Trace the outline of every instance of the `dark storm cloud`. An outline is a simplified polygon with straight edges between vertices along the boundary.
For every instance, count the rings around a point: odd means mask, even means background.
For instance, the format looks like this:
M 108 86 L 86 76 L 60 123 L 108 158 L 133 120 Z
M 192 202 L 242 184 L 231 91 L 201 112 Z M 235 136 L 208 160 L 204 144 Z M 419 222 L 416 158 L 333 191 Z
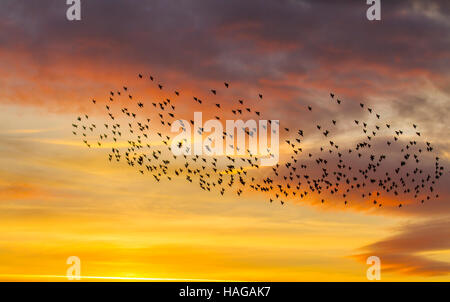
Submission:
M 120 72 L 126 68 L 151 72 L 161 77 L 176 73 L 191 81 L 204 82 L 225 80 L 243 85 L 242 95 L 259 88 L 283 101 L 280 105 L 280 115 L 290 112 L 299 115 L 306 104 L 322 102 L 331 90 L 353 103 L 371 96 L 402 98 L 409 97 L 408 106 L 423 106 L 420 96 L 414 98 L 403 87 L 405 82 L 419 87 L 425 77 L 448 96 L 448 74 L 450 41 L 448 16 L 449 1 L 384 1 L 382 5 L 382 22 L 369 22 L 366 18 L 366 1 L 296 1 L 292 0 L 278 1 L 140 1 L 136 0 L 82 1 L 82 21 L 68 22 L 65 15 L 67 6 L 63 0 L 32 1 L 8 0 L 0 3 L 0 52 L 17 53 L 19 63 L 25 55 L 30 61 L 29 70 L 20 70 L 23 81 L 33 77 L 36 70 L 44 75 L 44 71 L 62 69 L 66 77 L 73 77 L 82 62 L 96 73 Z M 333 114 L 326 106 L 320 117 L 328 120 Z M 1 64 L 6 69 L 14 69 L 15 63 L 10 60 Z M 358 114 L 357 108 L 347 107 L 345 112 Z M 295 115 L 289 115 L 287 122 L 296 121 Z M 79 78 L 78 82 L 92 80 Z
M 370 22 L 365 19 L 366 4 L 362 1 L 155 1 L 82 1 L 82 22 L 68 22 L 65 18 L 66 1 L 2 1 L 2 40 L 5 46 L 14 47 L 20 45 L 27 47 L 38 57 L 50 55 L 54 51 L 63 51 L 72 56 L 104 56 L 122 61 L 139 63 L 143 65 L 192 70 L 198 77 L 210 77 L 240 79 L 269 77 L 273 70 L 275 74 L 296 73 L 305 74 L 309 71 L 329 65 L 336 67 L 335 72 L 343 68 L 350 61 L 360 64 L 379 64 L 403 70 L 420 69 L 431 71 L 445 71 L 443 63 L 449 63 L 450 40 L 444 38 L 449 29 L 447 24 L 431 17 L 414 11 L 414 1 L 396 1 L 382 2 L 382 21 L 378 23 Z M 430 1 L 426 7 L 436 5 L 444 16 L 448 13 L 448 1 Z M 269 64 L 275 55 L 279 56 L 275 65 Z M 97 41 L 102 43 L 90 45 L 89 41 Z

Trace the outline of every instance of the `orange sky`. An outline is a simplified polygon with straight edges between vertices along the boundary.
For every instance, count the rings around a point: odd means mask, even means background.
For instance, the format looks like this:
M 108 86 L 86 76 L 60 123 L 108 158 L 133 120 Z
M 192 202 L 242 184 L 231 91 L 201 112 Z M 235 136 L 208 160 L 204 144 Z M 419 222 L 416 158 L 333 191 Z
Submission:
M 438 186 L 440 198 L 421 205 L 412 202 L 400 210 L 395 204 L 374 210 L 361 201 L 345 207 L 334 204 L 322 206 L 314 197 L 304 202 L 288 202 L 283 206 L 269 204 L 262 194 L 246 192 L 239 198 L 232 194 L 207 193 L 181 179 L 156 183 L 150 175 L 142 175 L 124 164 L 109 164 L 104 148 L 87 149 L 71 132 L 71 123 L 83 112 L 102 122 L 106 114 L 89 102 L 93 97 L 104 103 L 110 91 L 126 85 L 133 88 L 137 95 L 157 100 L 176 89 L 180 91 L 179 110 L 188 117 L 200 107 L 192 104 L 192 94 L 208 100 L 210 88 L 222 87 L 223 80 L 230 82 L 232 89 L 222 94 L 223 101 L 239 97 L 250 99 L 262 92 L 264 100 L 256 104 L 266 118 L 279 119 L 282 125 L 309 129 L 321 122 L 337 117 L 343 120 L 369 119 L 351 106 L 363 101 L 379 112 L 398 129 L 419 123 L 424 139 L 432 142 L 446 169 L 450 158 L 449 116 L 450 112 L 449 42 L 441 37 L 449 34 L 449 5 L 444 1 L 430 1 L 429 7 L 418 1 L 383 4 L 383 20 L 377 25 L 364 20 L 366 6 L 330 4 L 326 1 L 303 1 L 282 4 L 205 1 L 187 1 L 177 6 L 166 1 L 97 1 L 84 5 L 82 21 L 74 24 L 65 20 L 65 1 L 50 1 L 45 5 L 20 0 L 1 2 L 0 8 L 0 124 L 0 281 L 65 281 L 66 259 L 73 254 L 81 259 L 81 276 L 94 277 L 263 281 L 366 281 L 366 257 L 374 255 L 381 257 L 382 281 L 450 281 L 450 236 L 449 177 L 446 171 Z M 160 93 L 156 87 L 139 82 L 136 74 L 153 74 L 168 89 Z M 346 108 L 338 109 L 327 104 L 330 90 L 347 102 Z M 338 139 L 344 144 L 353 144 L 355 133 L 344 125 Z M 318 145 L 319 137 L 312 135 L 304 143 L 312 148 Z M 214 107 L 201 107 L 205 116 L 214 115 Z M 307 116 L 302 108 L 313 103 L 315 111 Z

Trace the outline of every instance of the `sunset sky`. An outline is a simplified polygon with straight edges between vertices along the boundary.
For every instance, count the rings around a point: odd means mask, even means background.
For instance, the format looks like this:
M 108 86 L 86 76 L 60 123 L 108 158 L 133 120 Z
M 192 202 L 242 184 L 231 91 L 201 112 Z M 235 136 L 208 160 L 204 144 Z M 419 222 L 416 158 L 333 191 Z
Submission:
M 450 179 L 449 174 L 450 148 L 450 1 L 382 1 L 381 21 L 367 21 L 365 0 L 337 1 L 288 0 L 278 1 L 203 1 L 83 0 L 81 21 L 67 21 L 65 0 L 1 0 L 0 5 L 0 281 L 65 281 L 68 256 L 80 257 L 82 277 L 119 278 L 260 281 L 366 281 L 367 257 L 373 255 L 381 257 L 381 281 L 450 281 Z M 239 198 L 234 194 L 208 193 L 182 179 L 157 182 L 149 175 L 141 175 L 125 164 L 110 164 L 104 148 L 87 148 L 72 133 L 72 122 L 83 113 L 102 121 L 106 114 L 91 104 L 91 99 L 106 100 L 110 91 L 126 85 L 142 96 L 165 99 L 167 91 L 138 81 L 137 73 L 152 75 L 168 89 L 181 91 L 179 107 L 185 116 L 193 117 L 192 94 L 208 100 L 210 88 L 223 89 L 224 80 L 232 86 L 222 98 L 253 98 L 262 92 L 265 98 L 257 104 L 267 118 L 280 120 L 280 125 L 314 130 L 315 124 L 337 118 L 350 121 L 369 118 L 357 107 L 361 101 L 369 105 L 397 128 L 411 128 L 412 123 L 419 125 L 423 140 L 431 141 L 445 171 L 436 187 L 440 197 L 425 203 L 403 200 L 404 207 L 399 209 L 393 201 L 382 208 L 367 207 L 362 200 L 346 208 L 338 202 L 323 205 L 313 198 L 304 202 L 292 200 L 283 206 L 268 203 L 267 198 L 256 192 L 246 192 Z M 339 141 L 353 143 L 355 133 L 344 127 L 339 132 Z M 342 107 L 328 105 L 330 91 L 346 102 Z M 306 144 L 316 148 L 319 137 L 312 136 Z M 303 109 L 310 103 L 315 109 L 310 115 Z M 204 107 L 205 115 L 214 113 L 214 107 Z

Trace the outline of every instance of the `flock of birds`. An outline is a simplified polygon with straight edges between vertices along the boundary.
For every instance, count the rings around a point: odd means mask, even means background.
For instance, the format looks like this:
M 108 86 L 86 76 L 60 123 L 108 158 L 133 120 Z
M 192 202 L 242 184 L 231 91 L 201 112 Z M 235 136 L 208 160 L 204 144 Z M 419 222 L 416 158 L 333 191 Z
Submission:
M 188 183 L 197 183 L 203 191 L 216 191 L 222 195 L 229 191 L 239 196 L 249 191 L 263 192 L 270 203 L 277 202 L 284 206 L 285 201 L 310 199 L 318 203 L 341 202 L 347 205 L 361 200 L 379 208 L 385 203 L 401 207 L 408 201 L 416 200 L 421 203 L 439 197 L 435 190 L 436 183 L 444 172 L 444 168 L 435 154 L 431 142 L 422 141 L 418 125 L 412 124 L 406 136 L 406 130 L 394 129 L 389 122 L 382 122 L 381 115 L 363 103 L 357 104 L 360 110 L 366 110 L 372 121 L 355 119 L 351 122 L 361 136 L 360 140 L 350 147 L 342 145 L 333 137 L 340 122 L 334 119 L 324 124 L 317 124 L 313 137 L 320 137 L 321 146 L 306 148 L 303 144 L 307 137 L 305 130 L 282 127 L 285 146 L 282 161 L 271 167 L 261 167 L 258 160 L 263 155 L 251 153 L 248 149 L 245 156 L 175 155 L 171 152 L 172 133 L 163 130 L 181 118 L 176 111 L 178 99 L 183 96 L 178 89 L 167 92 L 173 96 L 156 101 L 144 101 L 133 95 L 130 88 L 125 86 L 118 90 L 111 91 L 105 100 L 91 100 L 93 105 L 104 107 L 106 114 L 101 123 L 96 123 L 86 114 L 79 116 L 72 126 L 74 135 L 79 136 L 88 148 L 104 147 L 110 150 L 107 156 L 110 162 L 125 162 L 142 174 L 150 174 L 155 181 L 172 180 L 176 177 L 184 178 Z M 242 119 L 252 115 L 259 119 L 263 114 L 254 108 L 254 103 L 264 102 L 263 94 L 259 94 L 251 101 L 238 100 L 225 103 L 217 101 L 219 89 L 210 89 L 211 102 L 192 95 L 191 102 L 214 109 L 215 119 L 223 121 L 227 115 L 236 116 Z M 167 89 L 161 84 L 157 84 L 155 77 L 138 74 L 138 80 L 153 85 L 162 92 Z M 330 102 L 340 107 L 343 101 L 330 92 Z M 253 135 L 257 129 L 245 129 L 246 135 Z M 314 111 L 310 104 L 304 108 L 306 113 Z M 192 129 L 204 136 L 204 128 Z M 229 89 L 230 84 L 225 82 L 222 89 Z M 434 165 L 423 166 L 432 159 Z M 223 139 L 230 134 L 223 132 Z M 184 147 L 181 141 L 177 147 Z

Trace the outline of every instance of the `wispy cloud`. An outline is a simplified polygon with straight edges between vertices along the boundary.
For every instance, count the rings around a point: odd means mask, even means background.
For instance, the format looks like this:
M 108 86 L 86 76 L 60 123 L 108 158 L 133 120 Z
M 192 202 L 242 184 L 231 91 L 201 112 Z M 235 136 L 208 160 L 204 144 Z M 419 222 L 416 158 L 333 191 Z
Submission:
M 450 249 L 450 218 L 436 220 L 427 220 L 417 223 L 405 224 L 397 234 L 369 245 L 360 248 L 363 253 L 352 256 L 364 263 L 369 256 L 378 256 L 381 260 L 381 270 L 387 272 L 396 272 L 409 275 L 422 275 L 427 276 L 446 275 L 450 275 L 450 259 L 447 261 L 433 259 L 430 254 L 448 253 Z
M 46 132 L 55 131 L 52 129 L 10 129 L 12 130 L 7 130 L 1 131 L 2 133 L 9 134 L 31 134 L 42 133 Z

